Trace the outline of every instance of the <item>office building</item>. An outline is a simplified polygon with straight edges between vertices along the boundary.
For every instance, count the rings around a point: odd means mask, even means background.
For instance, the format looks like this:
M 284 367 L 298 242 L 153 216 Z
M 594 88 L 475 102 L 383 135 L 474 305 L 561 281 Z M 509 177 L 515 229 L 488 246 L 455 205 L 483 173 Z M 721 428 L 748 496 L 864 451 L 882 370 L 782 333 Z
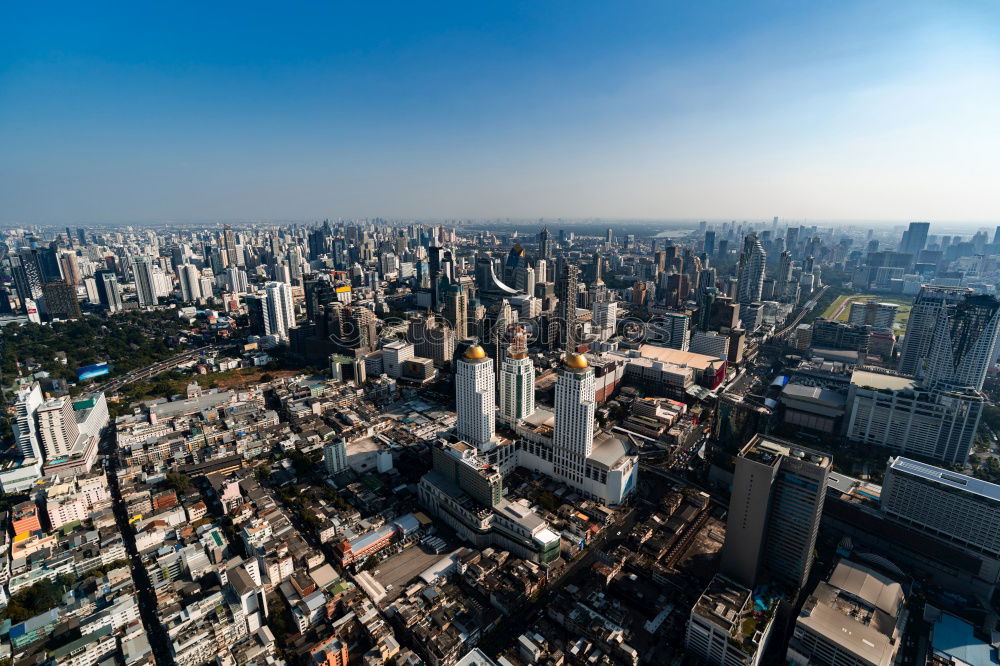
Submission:
M 555 394 L 555 429 L 553 435 L 553 451 L 556 457 L 554 464 L 556 476 L 568 478 L 582 484 L 586 468 L 586 458 L 592 454 L 594 435 L 595 385 L 594 371 L 583 354 L 569 354 L 558 372 Z
M 239 267 L 231 264 L 225 271 L 225 282 L 230 291 L 237 294 L 249 293 L 249 283 L 246 271 Z M 287 285 L 290 281 L 276 280 L 276 282 L 283 283 Z
M 748 304 L 761 301 L 765 269 L 766 254 L 756 233 L 750 233 L 744 239 L 743 249 L 740 254 L 737 269 L 737 281 L 735 299 L 736 303 L 743 304 Z
M 907 230 L 903 232 L 898 251 L 903 254 L 908 254 L 915 257 L 919 252 L 925 248 L 929 230 L 929 223 L 925 222 L 911 222 Z
M 290 285 L 280 282 L 267 282 L 264 287 L 262 308 L 263 314 L 265 335 L 272 336 L 281 342 L 286 342 L 289 337 L 289 332 L 296 324 L 291 289 Z
M 933 338 L 938 325 L 939 315 L 945 305 L 956 303 L 972 292 L 966 287 L 943 287 L 923 285 L 915 298 L 910 314 L 900 356 L 899 371 L 904 374 L 920 376 L 930 353 Z
M 908 617 L 902 584 L 870 567 L 847 560 L 840 560 L 827 580 L 819 582 L 805 602 L 795 622 L 794 631 L 787 650 L 786 662 L 794 666 L 891 666 L 896 663 Z
M 148 307 L 155 306 L 158 302 L 156 294 L 156 286 L 154 282 L 153 260 L 150 256 L 140 255 L 133 258 L 133 273 L 139 306 L 142 307 Z
M 538 235 L 538 245 L 539 249 L 538 254 L 539 258 L 547 260 L 552 258 L 553 252 L 553 243 L 551 234 L 546 227 L 541 230 Z
M 535 410 L 535 373 L 533 361 L 528 356 L 525 332 L 521 329 L 514 334 L 514 341 L 501 366 L 500 379 L 500 393 L 499 413 L 501 418 L 512 423 L 531 416 Z
M 662 320 L 663 328 L 664 345 L 670 348 L 688 352 L 689 346 L 689 324 L 690 318 L 688 314 L 672 312 L 664 315 Z
M 120 312 L 123 309 L 121 292 L 116 273 L 110 270 L 100 270 L 95 273 L 96 288 L 100 304 L 107 310 L 112 313 Z
M 180 286 L 182 298 L 183 302 L 194 302 L 198 301 L 202 298 L 200 281 L 201 277 L 200 271 L 194 266 L 190 264 L 182 264 L 176 269 Z
M 899 310 L 899 304 L 873 301 L 862 302 L 856 301 L 851 303 L 848 323 L 854 325 L 867 325 L 876 330 L 885 329 L 892 329 Z
M 50 319 L 77 319 L 81 317 L 81 312 L 75 286 L 63 282 L 43 283 L 43 295 L 46 313 Z
M 403 364 L 407 361 L 412 359 L 416 356 L 414 344 L 403 340 L 394 340 L 383 345 L 382 349 L 383 369 L 385 374 L 394 379 L 398 379 L 402 377 L 403 373 Z
M 81 274 L 76 254 L 73 252 L 63 252 L 59 257 L 60 268 L 66 282 L 75 286 L 81 284 Z
M 36 258 L 29 250 L 22 250 L 15 254 L 11 254 L 8 258 L 8 263 L 13 279 L 14 285 L 22 304 L 22 310 L 26 300 L 36 300 L 42 297 L 42 281 Z
M 691 610 L 688 620 L 685 635 L 685 648 L 711 666 L 756 666 L 760 664 L 768 642 L 773 622 L 773 612 L 766 611 L 762 620 L 757 619 L 752 591 L 721 574 L 716 574 Z
M 995 484 L 900 456 L 888 460 L 880 501 L 881 510 L 892 520 L 914 530 L 996 559 L 1000 559 L 1000 485 Z
M 883 447 L 901 455 L 918 456 L 948 464 L 964 464 L 968 457 L 983 410 L 985 399 L 981 392 L 968 388 L 945 388 L 923 389 L 913 378 L 861 371 L 856 371 L 852 374 L 847 403 L 849 415 L 846 437 L 852 441 Z
M 611 339 L 616 334 L 618 305 L 616 301 L 603 300 L 594 302 L 592 308 L 592 324 L 593 332 L 597 335 L 600 340 L 605 341 Z
M 472 345 L 467 347 L 462 355 L 455 363 L 456 369 L 455 379 L 457 412 L 456 432 L 459 437 L 481 449 L 489 448 L 495 434 L 496 388 L 493 363 L 481 345 Z
M 818 348 L 840 349 L 856 351 L 863 355 L 868 352 L 873 327 L 866 325 L 856 325 L 838 321 L 819 318 L 812 323 L 811 346 Z
M 691 333 L 688 351 L 695 354 L 705 355 L 724 360 L 728 359 L 730 339 L 729 335 L 724 335 L 711 331 L 708 332 L 696 330 Z
M 829 456 L 788 441 L 756 434 L 737 455 L 721 568 L 722 573 L 749 587 L 754 587 L 762 573 L 793 588 L 800 588 L 808 578 L 825 497 L 827 477 L 833 465 Z
M 80 433 L 75 418 L 71 399 L 67 396 L 48 400 L 37 408 L 38 430 L 42 445 L 45 452 L 46 460 L 50 465 L 54 460 L 68 455 L 78 440 Z

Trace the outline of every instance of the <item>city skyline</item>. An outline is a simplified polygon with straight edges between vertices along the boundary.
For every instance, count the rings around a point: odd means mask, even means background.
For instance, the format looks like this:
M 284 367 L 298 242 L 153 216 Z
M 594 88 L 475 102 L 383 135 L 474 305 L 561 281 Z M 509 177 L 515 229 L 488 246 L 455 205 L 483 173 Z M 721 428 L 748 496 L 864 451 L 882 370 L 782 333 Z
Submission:
M 3 225 L 226 219 L 320 219 L 327 216 L 407 218 L 766 219 L 776 213 L 795 220 L 936 220 L 986 224 L 998 219 L 990 179 L 1000 137 L 992 130 L 1000 57 L 995 40 L 1000 14 L 986 3 L 868 3 L 750 8 L 721 4 L 713 7 L 564 5 L 550 8 L 396 8 L 377 13 L 339 8 L 268 14 L 229 7 L 100 9 L 70 6 L 43 14 L 30 5 L 15 8 L 0 56 Z

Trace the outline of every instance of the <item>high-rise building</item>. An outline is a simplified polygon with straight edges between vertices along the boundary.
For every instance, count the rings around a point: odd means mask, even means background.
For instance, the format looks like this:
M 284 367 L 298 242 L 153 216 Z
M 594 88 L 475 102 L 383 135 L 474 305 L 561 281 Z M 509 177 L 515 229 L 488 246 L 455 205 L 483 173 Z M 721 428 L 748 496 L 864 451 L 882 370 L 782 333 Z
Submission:
M 555 425 L 553 435 L 554 468 L 557 475 L 570 479 L 578 484 L 582 484 L 585 477 L 587 458 L 592 454 L 594 435 L 595 387 L 595 375 L 586 358 L 581 354 L 570 353 L 566 356 L 563 366 L 558 370 L 555 394 Z
M 808 579 L 826 491 L 827 478 L 833 463 L 827 454 L 802 447 L 792 442 L 757 434 L 746 445 L 737 457 L 721 566 L 722 573 L 751 588 L 755 586 L 761 573 L 795 588 L 800 588 Z
M 687 351 L 689 347 L 689 315 L 682 313 L 672 312 L 664 315 L 663 320 L 664 345 L 670 348 Z
M 17 254 L 13 254 L 8 257 L 8 263 L 11 270 L 15 288 L 23 306 L 24 302 L 29 299 L 36 300 L 42 297 L 42 281 L 36 258 L 29 250 L 21 250 Z
M 551 259 L 553 252 L 553 243 L 551 234 L 546 226 L 538 233 L 539 259 Z
M 200 281 L 201 277 L 200 271 L 193 264 L 182 264 L 176 269 L 183 302 L 193 302 L 198 301 L 202 298 Z
M 919 252 L 925 248 L 929 230 L 929 223 L 925 222 L 911 222 L 908 228 L 903 234 L 898 251 L 903 254 L 909 254 L 915 257 Z
M 449 287 L 445 295 L 445 305 L 443 316 L 455 332 L 456 340 L 462 340 L 468 337 L 468 295 L 461 283 L 455 283 Z
M 38 430 L 47 461 L 51 461 L 68 455 L 79 437 L 79 432 L 71 400 L 68 396 L 47 400 L 37 408 Z
M 325 470 L 329 476 L 334 476 L 347 470 L 348 465 L 347 462 L 346 443 L 344 439 L 339 438 L 324 445 L 323 450 L 323 458 Z
M 225 270 L 225 276 L 226 284 L 233 293 L 240 294 L 249 292 L 249 282 L 246 271 L 232 264 Z M 278 282 L 288 284 L 286 281 L 275 281 Z
M 534 365 L 527 353 L 526 337 L 523 328 L 514 333 L 512 345 L 501 366 L 500 379 L 500 395 L 499 414 L 505 420 L 512 423 L 531 416 L 535 412 L 534 388 L 535 376 Z
M 1000 332 L 1000 303 L 995 296 L 969 294 L 959 302 L 944 304 L 939 313 L 923 379 L 924 386 L 968 387 L 978 390 L 982 389 L 986 375 L 992 361 Z
M 963 287 L 944 287 L 924 285 L 916 296 L 910 314 L 900 356 L 899 371 L 905 374 L 917 376 L 922 375 L 926 360 L 930 353 L 934 335 L 938 325 L 940 312 L 945 305 L 955 303 L 971 293 L 971 289 Z
M 100 270 L 95 273 L 96 288 L 100 303 L 104 308 L 113 313 L 121 311 L 123 307 L 120 287 L 117 280 L 117 276 L 115 272 L 110 270 Z
M 81 284 L 81 274 L 78 263 L 77 256 L 74 252 L 64 252 L 59 257 L 60 266 L 66 282 L 75 286 Z
M 900 306 L 894 303 L 887 303 L 874 301 L 860 302 L 851 302 L 848 322 L 853 325 L 868 325 L 876 330 L 892 328 Z
M 606 341 L 615 335 L 617 327 L 617 307 L 618 305 L 616 301 L 595 301 L 592 307 L 592 326 L 595 332 L 602 341 Z
M 23 458 L 42 460 L 42 449 L 36 423 L 36 415 L 38 408 L 44 403 L 39 383 L 34 381 L 30 386 L 22 386 L 17 392 L 13 426 L 15 445 Z
M 737 284 L 735 302 L 742 304 L 747 304 L 761 301 L 765 269 L 766 254 L 756 233 L 750 233 L 744 239 L 743 249 L 740 255 L 737 270 Z
M 77 319 L 81 317 L 81 312 L 75 287 L 65 282 L 43 283 L 43 294 L 47 314 L 50 318 L 69 319 Z
M 880 500 L 881 509 L 890 519 L 912 529 L 1000 560 L 1000 485 L 995 484 L 903 457 L 889 458 L 886 469 Z
M 394 379 L 398 379 L 402 377 L 403 371 L 403 366 L 405 362 L 412 359 L 416 356 L 415 345 L 409 342 L 402 340 L 394 340 L 383 345 L 382 350 L 383 367 L 386 375 Z
M 292 298 L 291 287 L 287 284 L 279 282 L 269 282 L 264 285 L 263 298 L 263 307 L 264 329 L 265 335 L 273 336 L 280 341 L 287 341 L 289 337 L 289 330 L 295 327 L 296 323 Z
M 576 314 L 578 291 L 578 268 L 575 264 L 560 258 L 557 269 L 556 284 L 556 296 L 558 300 L 556 311 L 556 317 L 560 332 L 559 341 L 564 350 L 570 353 L 576 352 L 577 338 L 576 327 L 577 323 Z
M 455 379 L 457 414 L 456 432 L 459 437 L 480 449 L 488 449 L 494 437 L 495 431 L 496 392 L 495 376 L 492 361 L 480 345 L 469 345 L 456 363 Z
M 154 306 L 158 303 L 154 281 L 152 257 L 141 255 L 133 258 L 133 271 L 138 301 L 140 307 L 147 307 Z

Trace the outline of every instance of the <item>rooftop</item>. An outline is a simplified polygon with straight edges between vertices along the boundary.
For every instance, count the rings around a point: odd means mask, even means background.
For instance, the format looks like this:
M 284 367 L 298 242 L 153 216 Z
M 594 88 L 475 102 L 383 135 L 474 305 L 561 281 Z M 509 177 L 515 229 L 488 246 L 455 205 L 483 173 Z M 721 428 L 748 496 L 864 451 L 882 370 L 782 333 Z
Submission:
M 776 438 L 767 437 L 757 434 L 741 452 L 741 456 L 750 459 L 766 464 L 773 464 L 781 457 L 785 457 L 803 460 L 825 467 L 830 467 L 831 461 L 827 454 L 801 446 L 793 442 Z
M 912 378 L 899 375 L 878 373 L 861 370 L 855 370 L 851 376 L 851 383 L 858 386 L 880 390 L 900 390 L 911 389 L 916 386 L 916 380 Z
M 996 501 L 1000 501 L 1000 486 L 989 482 L 900 456 L 890 460 L 890 470 L 912 476 L 944 486 L 976 495 Z

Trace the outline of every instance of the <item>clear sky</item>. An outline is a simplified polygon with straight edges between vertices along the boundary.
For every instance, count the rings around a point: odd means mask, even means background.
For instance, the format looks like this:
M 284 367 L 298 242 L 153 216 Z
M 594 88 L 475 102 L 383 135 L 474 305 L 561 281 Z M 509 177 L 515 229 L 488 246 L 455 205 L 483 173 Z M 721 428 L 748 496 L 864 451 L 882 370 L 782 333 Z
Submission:
M 1000 221 L 1000 2 L 804 0 L 777 2 L 413 2 L 190 2 L 7 2 L 0 28 L 0 224 L 239 219 L 542 217 L 750 219 Z

